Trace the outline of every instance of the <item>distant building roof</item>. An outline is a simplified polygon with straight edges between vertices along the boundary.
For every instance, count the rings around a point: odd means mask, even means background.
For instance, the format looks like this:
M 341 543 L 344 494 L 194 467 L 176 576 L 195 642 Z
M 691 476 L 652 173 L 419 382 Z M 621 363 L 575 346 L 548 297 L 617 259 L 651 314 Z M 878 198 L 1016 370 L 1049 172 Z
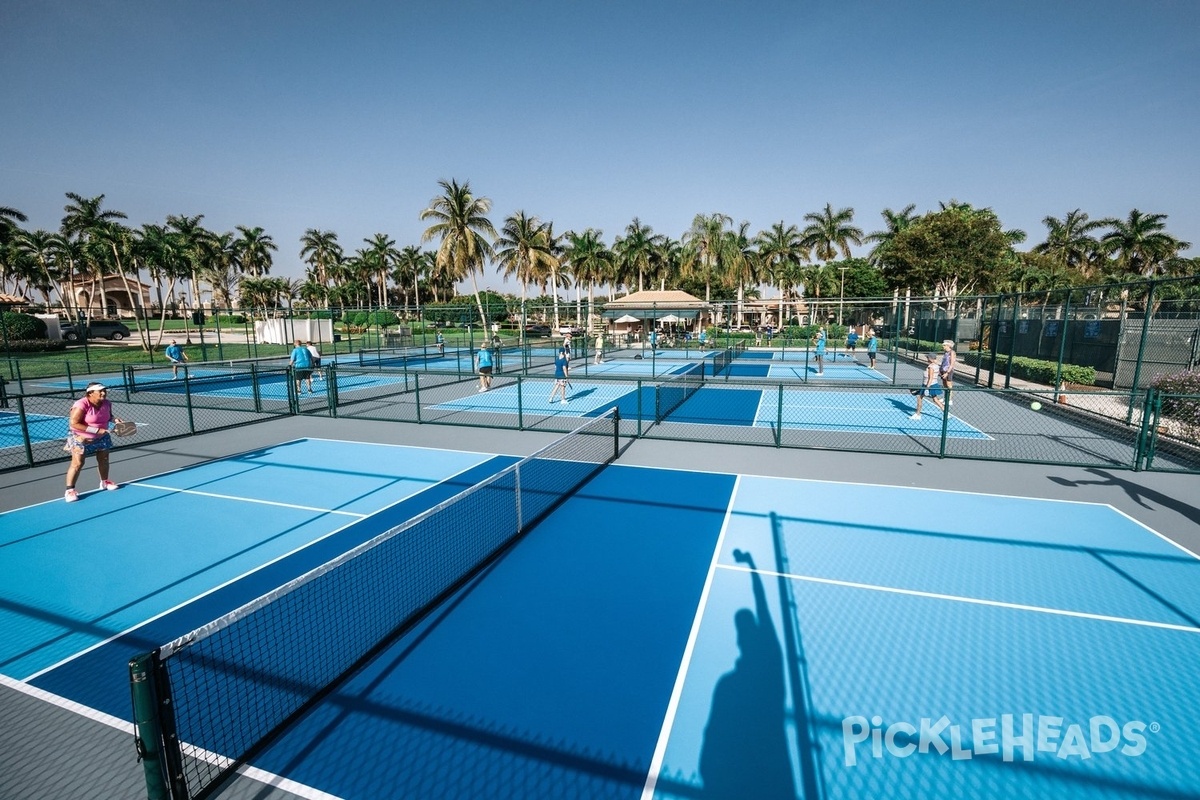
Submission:
M 24 305 L 29 303 L 30 301 L 24 297 L 11 295 L 10 294 L 0 293 L 0 304 L 11 305 Z
M 605 309 L 627 309 L 632 308 L 645 309 L 649 308 L 664 309 L 698 309 L 707 308 L 710 304 L 684 291 L 670 290 L 668 291 L 645 291 L 635 292 L 623 297 L 608 301 Z

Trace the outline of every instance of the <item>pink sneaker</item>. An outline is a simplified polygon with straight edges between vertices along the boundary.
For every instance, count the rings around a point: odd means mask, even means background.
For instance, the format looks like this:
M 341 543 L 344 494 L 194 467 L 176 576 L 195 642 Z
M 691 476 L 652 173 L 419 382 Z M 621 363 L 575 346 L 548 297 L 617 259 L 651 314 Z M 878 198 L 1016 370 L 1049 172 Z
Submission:
M 103 490 L 116 490 L 120 487 L 118 484 L 109 480 L 102 480 L 99 488 Z
M 79 497 L 77 492 L 74 488 L 70 488 L 65 490 L 64 500 L 69 503 L 78 501 Z

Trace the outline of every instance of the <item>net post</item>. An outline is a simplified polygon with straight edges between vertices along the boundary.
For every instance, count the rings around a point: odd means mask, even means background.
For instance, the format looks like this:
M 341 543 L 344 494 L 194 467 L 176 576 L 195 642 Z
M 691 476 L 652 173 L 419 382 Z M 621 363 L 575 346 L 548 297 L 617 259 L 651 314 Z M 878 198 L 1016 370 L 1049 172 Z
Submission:
M 614 406 L 612 411 L 613 415 L 613 436 L 614 444 L 613 457 L 615 461 L 619 457 L 620 449 L 620 416 L 619 407 Z
M 163 738 L 157 715 L 157 704 L 150 672 L 153 656 L 149 652 L 135 657 L 129 661 L 130 683 L 135 729 L 135 745 L 138 755 L 138 760 L 142 763 L 146 784 L 148 800 L 170 800 L 170 796 L 162 750 Z

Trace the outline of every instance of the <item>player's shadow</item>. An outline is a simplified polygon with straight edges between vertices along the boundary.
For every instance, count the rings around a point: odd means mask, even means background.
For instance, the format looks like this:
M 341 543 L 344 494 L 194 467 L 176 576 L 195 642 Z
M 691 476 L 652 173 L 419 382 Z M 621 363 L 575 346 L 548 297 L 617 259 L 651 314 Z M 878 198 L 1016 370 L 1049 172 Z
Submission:
M 785 728 L 786 694 L 782 648 L 769 612 L 761 579 L 756 572 L 750 571 L 757 609 L 743 608 L 736 612 L 734 620 L 740 654 L 732 671 L 726 673 L 717 682 L 704 735 L 699 764 L 703 787 L 700 797 L 726 800 L 795 798 L 796 794 Z
M 1074 487 L 1089 485 L 1118 487 L 1124 491 L 1129 498 L 1143 508 L 1153 509 L 1154 504 L 1174 511 L 1195 523 L 1200 524 L 1200 508 L 1185 501 L 1131 481 L 1105 470 L 1094 468 L 1084 470 L 1096 476 L 1100 480 L 1074 480 L 1058 476 L 1048 476 L 1049 480 L 1063 486 Z

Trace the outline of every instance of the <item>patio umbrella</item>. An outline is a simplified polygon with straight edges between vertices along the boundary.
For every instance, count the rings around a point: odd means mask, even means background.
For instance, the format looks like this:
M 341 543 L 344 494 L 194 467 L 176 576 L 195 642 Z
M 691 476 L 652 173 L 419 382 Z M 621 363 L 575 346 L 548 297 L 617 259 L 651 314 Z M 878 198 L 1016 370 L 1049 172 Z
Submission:
M 658 322 L 665 323 L 677 323 L 682 321 L 680 318 L 673 314 L 669 314 L 665 316 L 660 318 Z
M 640 319 L 637 318 L 628 314 L 626 314 L 616 319 L 614 322 L 620 324 L 626 324 L 640 322 Z

